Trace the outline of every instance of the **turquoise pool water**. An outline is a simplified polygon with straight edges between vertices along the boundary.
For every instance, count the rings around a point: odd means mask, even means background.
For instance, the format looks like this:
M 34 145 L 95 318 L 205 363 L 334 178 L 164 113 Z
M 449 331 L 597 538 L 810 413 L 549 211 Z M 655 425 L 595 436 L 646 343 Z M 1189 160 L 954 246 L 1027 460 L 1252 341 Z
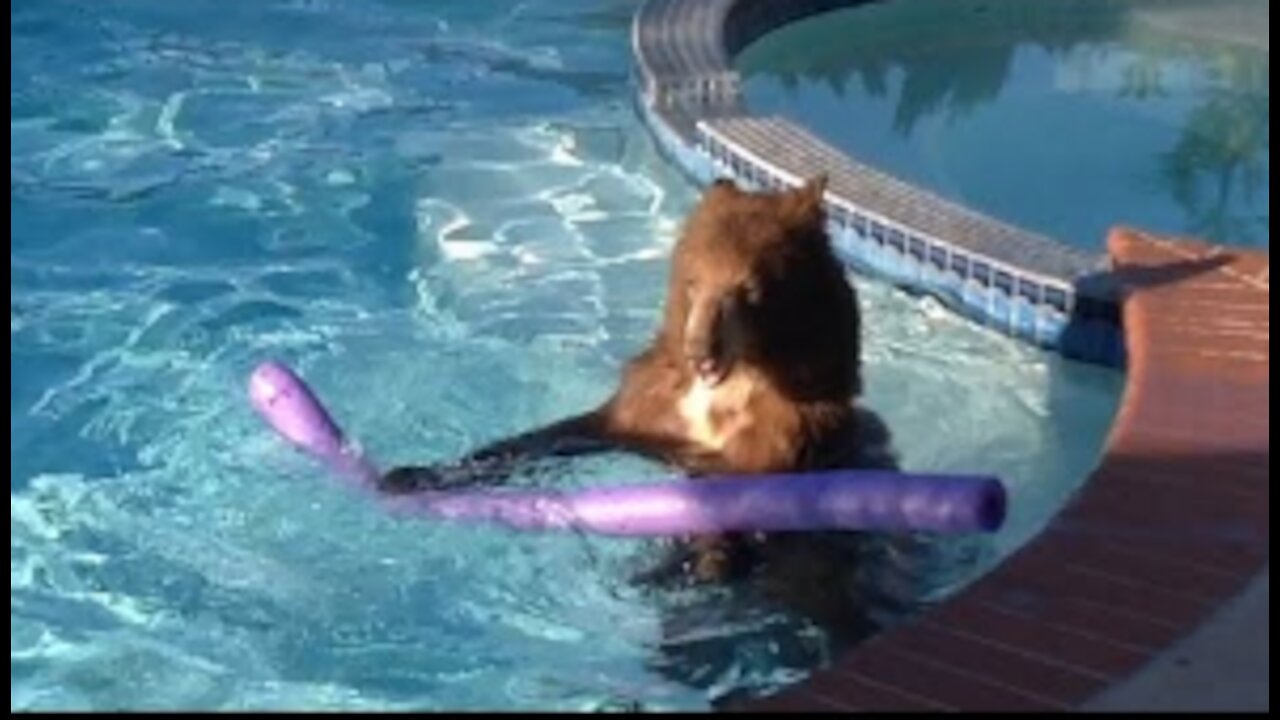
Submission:
M 374 455 L 389 462 L 439 458 L 603 399 L 621 362 L 646 342 L 658 317 L 670 238 L 695 195 L 655 154 L 629 106 L 627 29 L 634 2 L 400 2 L 300 0 L 245 3 L 40 0 L 11 5 L 11 709 L 490 709 L 701 708 L 723 692 L 774 688 L 824 659 L 822 637 L 743 593 L 651 593 L 624 580 L 650 553 L 646 544 L 573 536 L 534 535 L 394 519 L 347 492 L 269 433 L 245 402 L 246 373 L 269 356 L 295 365 Z M 889 542 L 868 566 L 869 612 L 883 620 L 969 580 L 1036 530 L 1092 465 L 1116 404 L 1117 374 L 1064 362 L 966 324 L 933 304 L 858 278 L 866 320 L 868 404 L 888 420 L 906 467 L 1000 472 L 1015 499 L 1008 527 L 995 537 L 947 541 L 918 553 Z M 581 485 L 661 477 L 662 470 L 628 458 L 597 458 L 540 482 Z
M 788 115 L 861 160 L 986 213 L 1089 250 L 1101 251 L 1107 228 L 1119 222 L 1162 232 L 1191 234 L 1237 245 L 1269 248 L 1269 10 L 1266 0 L 914 0 L 873 4 L 814 17 L 766 35 L 738 57 L 749 105 L 757 112 Z

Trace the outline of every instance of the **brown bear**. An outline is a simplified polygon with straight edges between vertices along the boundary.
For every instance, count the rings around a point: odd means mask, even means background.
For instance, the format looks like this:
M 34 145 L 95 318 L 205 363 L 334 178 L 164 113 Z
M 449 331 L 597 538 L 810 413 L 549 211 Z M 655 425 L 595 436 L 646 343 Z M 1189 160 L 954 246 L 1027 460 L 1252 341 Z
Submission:
M 798 188 L 775 192 L 745 192 L 726 179 L 713 182 L 687 220 L 673 254 L 663 323 L 650 347 L 627 364 L 617 391 L 600 408 L 485 447 L 450 465 L 396 468 L 381 479 L 381 489 L 393 493 L 499 481 L 530 460 L 610 450 L 632 451 L 675 466 L 692 475 L 764 473 L 866 464 L 857 457 L 866 444 L 858 439 L 866 413 L 855 411 L 854 400 L 861 393 L 859 308 L 855 294 L 826 234 L 823 198 L 827 178 L 819 177 Z M 826 592 L 846 562 L 820 563 L 810 547 L 817 537 L 775 539 L 757 537 L 699 537 L 684 545 L 681 565 L 703 580 L 724 580 L 783 553 L 788 567 L 776 580 L 782 585 L 823 585 L 803 589 L 807 593 Z M 830 615 L 834 608 L 801 607 L 807 615 Z M 871 434 L 885 433 L 874 421 Z

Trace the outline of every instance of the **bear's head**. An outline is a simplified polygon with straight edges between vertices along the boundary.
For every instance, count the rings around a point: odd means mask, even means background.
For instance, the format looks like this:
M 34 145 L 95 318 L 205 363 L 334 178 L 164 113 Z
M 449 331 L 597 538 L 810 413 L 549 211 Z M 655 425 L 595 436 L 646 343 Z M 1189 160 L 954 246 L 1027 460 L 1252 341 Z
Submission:
M 714 385 L 728 377 L 740 363 L 751 364 L 794 393 L 852 395 L 860 392 L 858 353 L 859 321 L 856 300 L 842 265 L 833 253 L 826 230 L 823 200 L 827 178 L 822 175 L 797 188 L 779 191 L 751 192 L 739 188 L 730 180 L 718 180 L 710 186 L 689 218 L 673 255 L 662 337 L 668 350 L 702 381 Z

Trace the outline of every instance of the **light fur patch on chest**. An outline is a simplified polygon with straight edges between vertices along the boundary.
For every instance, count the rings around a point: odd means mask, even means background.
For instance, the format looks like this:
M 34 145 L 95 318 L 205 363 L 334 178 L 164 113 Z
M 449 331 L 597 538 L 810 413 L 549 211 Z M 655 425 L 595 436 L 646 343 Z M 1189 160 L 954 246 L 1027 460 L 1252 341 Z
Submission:
M 747 406 L 756 388 L 756 382 L 750 376 L 734 374 L 715 387 L 696 379 L 678 402 L 678 412 L 685 425 L 685 432 L 688 439 L 709 449 L 722 450 L 735 435 L 749 424 Z

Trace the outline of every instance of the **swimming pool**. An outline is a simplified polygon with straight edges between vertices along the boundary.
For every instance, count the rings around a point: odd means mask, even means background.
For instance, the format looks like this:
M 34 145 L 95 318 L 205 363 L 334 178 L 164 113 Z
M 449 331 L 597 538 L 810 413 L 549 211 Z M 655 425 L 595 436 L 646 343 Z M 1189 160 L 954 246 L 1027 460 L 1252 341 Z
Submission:
M 785 683 L 824 655 L 814 633 L 744 597 L 708 592 L 653 595 L 623 581 L 646 555 L 645 545 L 594 538 L 527 535 L 390 518 L 331 484 L 319 469 L 277 441 L 244 402 L 244 377 L 264 357 L 279 357 L 299 368 L 373 455 L 395 462 L 436 458 L 603 399 L 621 362 L 647 341 L 659 314 L 667 248 L 695 194 L 656 156 L 627 101 L 629 2 L 377 2 L 359 0 L 244 3 L 44 2 L 11 5 L 11 708 L 273 708 L 464 709 L 705 708 L 709 694 Z M 970 579 L 1036 530 L 1092 465 L 1116 404 L 1117 374 L 1071 364 L 972 326 L 926 301 L 859 279 L 866 329 L 867 403 L 888 420 L 907 468 L 998 471 L 1014 492 L 1009 526 L 994 538 L 947 542 L 934 553 L 883 554 L 874 606 L 888 616 Z M 628 458 L 603 458 L 573 465 L 547 482 L 580 485 L 658 477 L 661 470 Z M 688 653 L 659 652 L 662 635 Z
M 789 117 L 860 160 L 981 211 L 1089 251 L 1100 251 L 1109 226 L 1124 223 L 1163 233 L 1193 235 L 1235 245 L 1269 247 L 1269 12 L 1266 0 L 1125 0 L 921 0 L 881 3 L 814 16 L 767 34 L 737 56 L 747 102 L 757 114 L 777 113 Z

